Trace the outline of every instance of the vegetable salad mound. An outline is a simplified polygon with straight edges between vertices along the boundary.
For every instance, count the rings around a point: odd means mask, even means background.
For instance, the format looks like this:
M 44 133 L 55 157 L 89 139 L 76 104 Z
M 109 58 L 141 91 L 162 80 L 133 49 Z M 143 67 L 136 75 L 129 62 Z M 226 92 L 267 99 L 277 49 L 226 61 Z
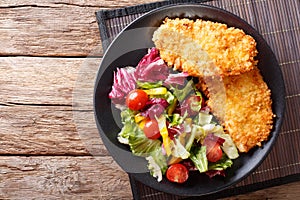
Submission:
M 201 92 L 197 88 L 194 83 L 193 77 L 189 77 L 187 73 L 175 71 L 169 68 L 165 62 L 161 59 L 158 49 L 152 48 L 140 61 L 136 67 L 132 67 L 118 68 L 114 75 L 114 81 L 109 97 L 114 105 L 121 110 L 121 118 L 123 126 L 118 136 L 118 142 L 128 145 L 133 155 L 145 157 L 148 162 L 148 167 L 152 176 L 161 181 L 164 175 L 170 181 L 179 183 L 183 183 L 188 180 L 189 171 L 194 170 L 204 173 L 211 177 L 218 175 L 225 176 L 225 170 L 233 164 L 233 160 L 239 156 L 238 151 L 230 136 L 224 132 L 223 127 L 216 122 L 211 113 Z

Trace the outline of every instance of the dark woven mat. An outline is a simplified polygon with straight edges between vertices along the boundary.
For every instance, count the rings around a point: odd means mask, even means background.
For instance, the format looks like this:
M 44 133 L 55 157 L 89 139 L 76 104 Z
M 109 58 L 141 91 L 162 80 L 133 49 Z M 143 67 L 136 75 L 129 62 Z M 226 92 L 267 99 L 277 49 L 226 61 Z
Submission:
M 274 52 L 279 62 L 283 73 L 286 89 L 286 112 L 284 122 L 279 136 L 275 146 L 260 167 L 244 180 L 236 185 L 226 190 L 212 195 L 199 198 L 198 196 L 193 199 L 215 199 L 240 194 L 290 182 L 300 180 L 300 52 L 300 4 L 299 0 L 291 0 L 287 2 L 279 0 L 216 0 L 212 1 L 196 0 L 192 1 L 182 0 L 176 1 L 166 1 L 146 4 L 123 8 L 112 10 L 103 10 L 96 13 L 104 52 L 112 40 L 127 24 L 141 15 L 153 9 L 164 5 L 189 2 L 202 3 L 222 8 L 239 16 L 255 27 L 268 43 Z M 167 194 L 150 188 L 135 180 L 129 175 L 134 198 L 146 200 L 151 199 L 184 199 L 184 197 Z

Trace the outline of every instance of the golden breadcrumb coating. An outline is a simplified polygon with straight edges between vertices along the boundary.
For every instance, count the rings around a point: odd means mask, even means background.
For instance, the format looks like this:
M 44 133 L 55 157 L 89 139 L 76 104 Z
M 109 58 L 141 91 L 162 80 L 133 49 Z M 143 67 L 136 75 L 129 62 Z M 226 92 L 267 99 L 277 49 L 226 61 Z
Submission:
M 242 30 L 235 28 L 229 28 L 224 24 L 200 20 L 193 21 L 188 19 L 170 19 L 166 18 L 164 22 L 153 34 L 153 39 L 155 46 L 159 49 L 161 58 L 172 68 L 189 73 L 190 76 L 198 77 L 200 81 L 198 85 L 208 98 L 207 104 L 223 126 L 228 134 L 230 134 L 240 152 L 247 152 L 255 146 L 261 146 L 261 142 L 267 140 L 272 128 L 273 118 L 271 94 L 259 71 L 255 57 L 257 55 L 256 42 L 251 36 L 245 34 Z
M 209 94 L 209 98 L 207 102 L 208 106 L 211 108 L 212 112 L 219 120 L 225 128 L 226 132 L 230 134 L 240 152 L 247 152 L 255 146 L 261 146 L 261 142 L 267 140 L 272 128 L 273 118 L 271 95 L 271 93 L 257 68 L 236 76 L 232 76 L 224 77 L 223 81 L 224 83 L 224 90 L 220 90 L 217 92 L 211 92 L 211 88 L 208 88 Z M 216 87 L 220 89 L 220 86 Z
M 208 57 L 213 61 L 216 67 L 215 72 L 222 76 L 235 75 L 251 70 L 257 62 L 254 58 L 257 55 L 256 44 L 255 40 L 250 36 L 245 34 L 241 29 L 230 27 L 229 28 L 224 24 L 198 19 L 195 21 L 187 19 L 172 19 L 166 18 L 161 26 L 154 32 L 153 39 L 155 46 L 159 49 L 162 59 L 164 59 L 168 65 L 173 67 L 178 70 L 190 71 L 196 75 L 203 76 L 202 72 L 207 69 L 198 69 L 198 71 L 193 70 L 195 63 L 196 65 L 203 67 L 197 63 L 203 55 L 203 51 L 207 52 Z M 201 54 L 197 56 L 197 52 Z M 197 46 L 196 48 L 192 46 Z

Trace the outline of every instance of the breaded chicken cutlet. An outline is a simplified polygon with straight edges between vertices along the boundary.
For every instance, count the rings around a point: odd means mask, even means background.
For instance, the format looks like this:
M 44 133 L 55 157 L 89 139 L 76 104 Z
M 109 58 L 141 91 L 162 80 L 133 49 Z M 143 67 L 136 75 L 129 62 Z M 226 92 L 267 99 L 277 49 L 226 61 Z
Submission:
M 208 99 L 207 104 L 211 109 L 212 112 L 224 127 L 226 132 L 230 134 L 240 152 L 247 152 L 255 146 L 261 146 L 261 142 L 266 141 L 272 128 L 273 118 L 271 95 L 271 93 L 263 79 L 258 69 L 256 67 L 252 70 L 236 76 L 223 77 L 224 90 L 221 90 L 212 92 L 212 88 L 208 88 Z M 219 90 L 220 86 L 215 85 Z
M 257 53 L 255 40 L 250 36 L 245 34 L 242 30 L 234 28 L 229 28 L 223 24 L 200 20 L 193 21 L 188 19 L 175 19 L 173 20 L 166 18 L 165 22 L 154 32 L 153 39 L 155 45 L 160 51 L 161 58 L 172 68 L 189 73 L 190 76 L 199 77 L 201 89 L 208 97 L 208 105 L 211 109 L 213 113 L 224 127 L 227 133 L 230 134 L 240 152 L 247 152 L 255 146 L 261 146 L 261 142 L 267 140 L 272 128 L 273 116 L 271 105 L 272 103 L 269 90 L 258 69 L 255 57 Z
M 176 70 L 191 71 L 192 75 L 201 76 L 206 75 L 201 72 L 207 70 L 205 65 L 195 73 L 194 66 L 196 64 L 201 67 L 197 62 L 203 58 L 203 51 L 205 51 L 207 55 L 214 63 L 216 68 L 215 72 L 221 76 L 236 75 L 251 70 L 257 62 L 254 58 L 257 55 L 256 44 L 255 40 L 250 36 L 245 34 L 241 29 L 233 28 L 232 27 L 228 28 L 225 24 L 198 19 L 195 21 L 187 19 L 172 19 L 166 18 L 161 26 L 153 33 L 153 41 L 157 49 L 159 49 L 161 58 L 166 61 L 169 66 L 173 66 Z

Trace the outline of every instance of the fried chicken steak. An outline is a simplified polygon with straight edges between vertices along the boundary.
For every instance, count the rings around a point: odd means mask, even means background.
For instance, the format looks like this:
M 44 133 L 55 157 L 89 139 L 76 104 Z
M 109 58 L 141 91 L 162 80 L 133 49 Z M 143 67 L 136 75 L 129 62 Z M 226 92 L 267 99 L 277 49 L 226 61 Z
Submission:
M 243 30 L 232 27 L 228 27 L 224 24 L 198 19 L 195 21 L 188 19 L 172 19 L 166 18 L 164 22 L 153 34 L 153 41 L 157 49 L 159 49 L 161 58 L 172 68 L 189 73 L 189 76 L 199 77 L 199 86 L 208 98 L 207 104 L 211 109 L 212 113 L 216 116 L 227 132 L 232 138 L 240 152 L 247 152 L 255 146 L 261 146 L 262 142 L 267 140 L 272 128 L 273 118 L 271 93 L 263 79 L 257 66 L 257 61 L 255 57 L 258 53 L 255 40 L 249 35 L 245 34 Z

